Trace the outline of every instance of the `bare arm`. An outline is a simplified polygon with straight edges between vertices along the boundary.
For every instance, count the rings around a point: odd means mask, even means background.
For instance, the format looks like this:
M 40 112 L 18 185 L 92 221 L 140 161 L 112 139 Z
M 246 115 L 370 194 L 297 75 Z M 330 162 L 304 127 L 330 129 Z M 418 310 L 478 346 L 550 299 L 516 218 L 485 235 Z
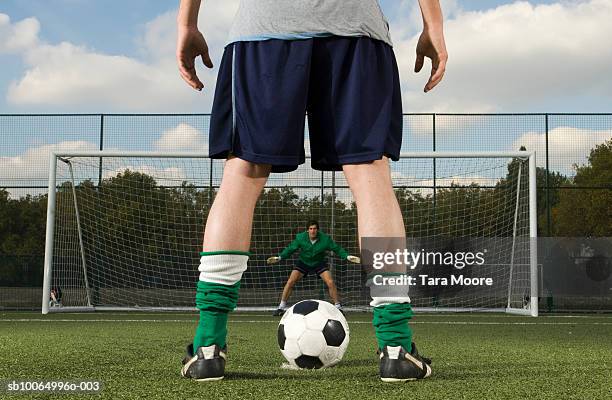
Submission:
M 210 68 L 214 67 L 209 55 L 207 44 L 202 34 L 198 29 L 197 24 L 198 16 L 201 0 L 181 0 L 177 17 L 178 33 L 176 52 L 177 61 L 180 73 L 183 79 L 192 87 L 197 90 L 202 90 L 203 84 L 197 76 L 195 65 L 195 59 L 200 56 L 204 65 Z
M 424 64 L 424 57 L 432 59 L 432 68 L 430 77 L 424 89 L 427 93 L 436 86 L 442 79 L 445 72 L 448 56 L 445 43 L 443 31 L 443 18 L 439 0 L 419 0 L 423 21 L 424 29 L 418 41 L 416 52 L 417 56 L 415 66 L 415 72 L 419 72 L 422 68 Z

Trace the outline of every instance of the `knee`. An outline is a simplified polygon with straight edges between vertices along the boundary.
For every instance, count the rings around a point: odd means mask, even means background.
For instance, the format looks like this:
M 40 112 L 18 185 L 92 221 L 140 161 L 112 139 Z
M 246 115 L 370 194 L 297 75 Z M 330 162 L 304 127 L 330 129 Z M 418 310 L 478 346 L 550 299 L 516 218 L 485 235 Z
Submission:
M 230 156 L 226 162 L 225 168 L 230 170 L 228 172 L 236 173 L 245 177 L 254 179 L 261 178 L 267 178 L 271 171 L 271 164 L 260 164 L 238 158 L 234 156 Z
M 375 160 L 368 162 L 353 164 L 346 164 L 342 166 L 344 173 L 350 175 L 354 173 L 365 174 L 371 174 L 376 175 L 381 174 L 385 174 L 389 172 L 389 162 L 387 157 L 383 156 L 381 159 Z
M 330 280 L 326 280 L 325 282 L 328 287 L 328 288 L 333 289 L 335 289 L 335 284 L 333 280 L 329 279 Z
M 388 161 L 384 156 L 383 159 L 361 164 L 343 165 L 343 171 L 346 178 L 357 202 L 365 198 L 394 196 Z

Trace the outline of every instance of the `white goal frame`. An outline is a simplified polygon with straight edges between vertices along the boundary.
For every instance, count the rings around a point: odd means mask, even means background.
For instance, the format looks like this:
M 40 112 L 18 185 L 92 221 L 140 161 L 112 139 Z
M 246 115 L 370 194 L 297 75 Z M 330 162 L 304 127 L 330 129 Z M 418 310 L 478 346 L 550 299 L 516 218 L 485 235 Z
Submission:
M 477 159 L 482 158 L 519 158 L 528 161 L 529 240 L 529 250 L 530 296 L 524 308 L 510 308 L 510 297 L 506 308 L 421 308 L 415 307 L 415 311 L 434 312 L 467 312 L 471 311 L 500 312 L 538 317 L 538 272 L 536 240 L 537 236 L 536 171 L 536 153 L 532 151 L 472 152 L 404 152 L 400 154 L 400 159 L 407 158 L 428 159 L 463 158 Z M 59 159 L 77 157 L 123 157 L 146 158 L 208 158 L 208 155 L 196 152 L 159 152 L 137 151 L 104 151 L 73 151 L 51 152 L 49 160 L 48 200 L 47 210 L 46 235 L 42 300 L 42 313 L 46 314 L 51 311 L 62 311 L 63 308 L 49 308 L 53 258 L 56 209 L 57 171 L 57 163 Z M 134 310 L 134 308 L 93 306 L 87 294 L 88 305 L 83 307 L 69 307 L 69 311 L 122 310 Z M 155 307 L 147 307 L 136 310 L 143 311 L 177 310 L 192 311 L 196 308 L 174 307 L 163 308 Z M 252 311 L 262 311 L 268 309 L 260 307 L 242 307 L 241 310 Z M 80 223 L 75 191 L 72 192 L 75 197 L 76 219 L 77 227 Z M 87 285 L 87 278 L 84 255 L 83 257 L 84 279 Z

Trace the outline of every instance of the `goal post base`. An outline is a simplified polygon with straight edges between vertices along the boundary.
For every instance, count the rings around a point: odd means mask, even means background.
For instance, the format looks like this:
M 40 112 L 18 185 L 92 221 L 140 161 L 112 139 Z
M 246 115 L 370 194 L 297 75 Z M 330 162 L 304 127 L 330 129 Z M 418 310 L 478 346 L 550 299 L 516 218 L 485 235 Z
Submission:
M 50 307 L 48 314 L 61 313 L 117 312 L 127 312 L 160 313 L 164 312 L 173 313 L 196 313 L 199 311 L 194 307 L 114 307 L 110 306 L 82 307 L 79 306 L 75 307 Z M 414 307 L 413 311 L 418 314 L 449 314 L 472 313 L 490 313 L 505 314 L 527 316 L 535 316 L 531 309 L 505 308 L 484 308 L 456 307 L 452 308 L 426 307 Z M 237 307 L 233 312 L 240 313 L 252 313 L 261 312 L 266 313 L 274 311 L 276 307 L 269 306 L 261 307 L 254 307 L 247 306 L 243 307 Z M 372 307 L 347 306 L 342 309 L 348 312 L 372 313 Z

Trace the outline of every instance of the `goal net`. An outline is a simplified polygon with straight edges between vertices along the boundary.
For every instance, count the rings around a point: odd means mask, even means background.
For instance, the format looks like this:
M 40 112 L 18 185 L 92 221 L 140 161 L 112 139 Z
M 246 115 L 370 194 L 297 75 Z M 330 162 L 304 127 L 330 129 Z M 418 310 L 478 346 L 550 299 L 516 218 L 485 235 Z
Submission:
M 90 309 L 163 310 L 193 309 L 204 224 L 221 181 L 224 162 L 195 154 L 101 152 L 52 154 L 50 167 L 45 276 L 43 291 L 43 312 Z M 496 281 L 494 286 L 414 287 L 409 290 L 415 308 L 446 311 L 505 311 L 537 316 L 537 282 L 535 248 L 529 239 L 536 236 L 535 185 L 535 161 L 533 153 L 435 153 L 402 154 L 400 161 L 391 164 L 392 178 L 404 219 L 408 238 L 421 238 L 444 244 L 456 238 L 488 238 L 487 263 L 478 271 L 461 270 L 465 276 L 485 275 Z M 239 307 L 245 309 L 274 309 L 278 303 L 283 286 L 297 259 L 297 255 L 272 266 L 266 265 L 266 258 L 279 253 L 300 232 L 305 231 L 307 220 L 318 220 L 320 228 L 351 254 L 359 254 L 357 231 L 357 211 L 343 173 L 313 171 L 307 164 L 288 174 L 272 174 L 256 206 L 248 268 L 242 277 Z M 330 253 L 328 261 L 343 303 L 348 308 L 367 309 L 371 296 L 366 284 L 369 275 L 363 266 L 349 263 Z M 329 299 L 323 281 L 310 275 L 297 283 L 290 302 L 310 298 Z

